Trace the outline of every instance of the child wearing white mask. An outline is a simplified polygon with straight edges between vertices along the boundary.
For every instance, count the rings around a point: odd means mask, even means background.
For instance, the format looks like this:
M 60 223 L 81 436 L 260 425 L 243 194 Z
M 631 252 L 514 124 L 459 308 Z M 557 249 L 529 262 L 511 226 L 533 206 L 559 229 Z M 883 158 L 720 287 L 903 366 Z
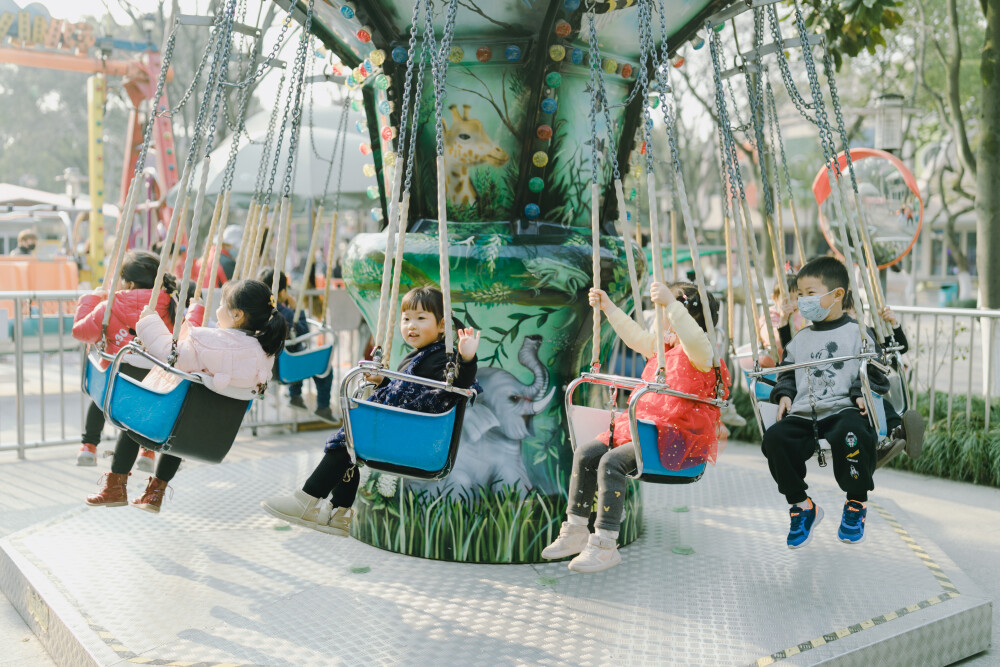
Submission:
M 874 352 L 877 344 L 867 333 L 863 336 L 857 322 L 845 313 L 851 302 L 847 270 L 841 262 L 831 257 L 821 257 L 808 262 L 798 273 L 798 311 L 813 323 L 799 332 L 787 345 L 781 366 L 830 359 L 830 363 L 780 372 L 770 400 L 778 405 L 777 422 L 764 433 L 762 448 L 772 475 L 790 505 L 791 524 L 786 543 L 789 548 L 799 548 L 807 543 L 824 513 L 806 494 L 806 461 L 814 454 L 818 439 L 825 438 L 830 443 L 835 478 L 846 496 L 838 537 L 841 541 L 852 544 L 863 541 L 868 493 L 874 488 L 872 476 L 875 469 L 877 436 L 868 418 L 869 407 L 862 396 L 859 355 L 865 348 Z M 883 395 L 888 391 L 888 379 L 879 371 L 870 365 L 868 375 L 872 391 Z

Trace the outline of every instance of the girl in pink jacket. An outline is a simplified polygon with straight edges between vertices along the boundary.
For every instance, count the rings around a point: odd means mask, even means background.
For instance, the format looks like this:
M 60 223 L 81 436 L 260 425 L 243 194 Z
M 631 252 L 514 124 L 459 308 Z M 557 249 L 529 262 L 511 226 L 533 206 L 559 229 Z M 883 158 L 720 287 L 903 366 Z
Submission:
M 124 255 L 120 275 L 121 290 L 116 290 L 105 337 L 102 327 L 108 303 L 106 291 L 100 289 L 80 297 L 74 319 L 72 334 L 75 339 L 95 345 L 105 338 L 105 353 L 114 354 L 132 340 L 137 322 L 144 306 L 148 303 L 159 265 L 159 256 L 144 250 L 131 250 Z M 77 458 L 77 466 L 96 466 L 96 454 L 105 422 L 102 408 L 91 401 L 86 414 L 81 446 Z M 167 327 L 172 326 L 176 305 L 177 285 L 174 276 L 168 273 L 164 275 L 163 290 L 158 297 L 156 311 Z M 123 373 L 140 380 L 149 372 L 150 362 L 136 355 L 125 358 L 121 367 Z M 153 470 L 154 452 L 143 449 L 138 468 L 149 473 Z
M 192 318 L 185 325 L 177 344 L 175 368 L 186 372 L 205 374 L 205 384 L 218 393 L 233 395 L 253 390 L 259 393 L 271 375 L 275 355 L 283 348 L 287 323 L 277 310 L 269 286 L 253 279 L 227 282 L 222 291 L 222 301 L 216 312 L 218 328 L 194 326 L 198 308 L 192 307 Z M 114 507 L 128 504 L 126 485 L 130 470 L 138 455 L 139 445 L 122 431 L 116 446 L 111 472 L 104 476 L 100 491 L 86 499 L 87 505 Z M 144 494 L 132 502 L 133 506 L 151 512 L 159 512 L 166 486 L 178 469 L 181 459 L 163 452 L 158 459 L 154 476 L 150 477 Z M 136 326 L 136 334 L 151 355 L 166 360 L 172 348 L 172 335 L 154 310 L 147 307 Z M 175 377 L 156 367 L 142 383 L 160 389 L 175 385 Z

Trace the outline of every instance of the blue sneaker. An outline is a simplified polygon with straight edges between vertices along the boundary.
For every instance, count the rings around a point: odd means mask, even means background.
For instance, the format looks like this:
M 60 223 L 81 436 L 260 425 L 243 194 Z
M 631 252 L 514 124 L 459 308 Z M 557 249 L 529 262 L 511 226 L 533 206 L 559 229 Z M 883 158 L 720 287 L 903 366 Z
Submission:
M 811 539 L 814 527 L 823 519 L 823 511 L 814 501 L 812 509 L 807 510 L 798 505 L 792 506 L 789 511 L 790 515 L 790 527 L 786 542 L 789 548 L 796 549 L 805 546 Z
M 864 531 L 866 515 L 867 511 L 863 504 L 857 501 L 849 500 L 845 504 L 841 523 L 838 532 L 838 536 L 841 541 L 850 544 L 856 544 L 861 542 L 865 539 Z

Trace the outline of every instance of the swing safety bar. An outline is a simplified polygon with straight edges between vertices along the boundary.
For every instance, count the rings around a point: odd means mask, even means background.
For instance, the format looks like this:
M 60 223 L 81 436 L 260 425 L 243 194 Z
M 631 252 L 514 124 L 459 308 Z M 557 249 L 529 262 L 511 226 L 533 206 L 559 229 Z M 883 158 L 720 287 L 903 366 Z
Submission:
M 585 372 L 567 387 L 567 405 L 569 405 L 570 398 L 573 390 L 582 382 L 607 386 L 618 389 L 635 390 L 642 388 L 656 393 L 713 405 L 720 408 L 725 407 L 727 401 L 720 399 L 713 399 L 701 397 L 679 391 L 665 384 L 650 382 L 635 378 L 606 374 Z
M 864 361 L 874 361 L 879 369 L 888 372 L 888 368 L 875 360 L 880 356 L 878 352 L 863 352 L 859 354 L 837 357 L 777 366 L 764 369 L 745 370 L 745 374 L 749 377 L 754 379 L 758 379 L 762 376 L 821 365 L 828 365 L 830 364 L 860 359 Z
M 781 0 L 743 0 L 739 2 L 736 2 L 714 14 L 706 19 L 706 24 L 709 29 L 713 29 L 717 26 L 725 23 L 731 19 L 744 13 L 749 10 L 774 4 Z

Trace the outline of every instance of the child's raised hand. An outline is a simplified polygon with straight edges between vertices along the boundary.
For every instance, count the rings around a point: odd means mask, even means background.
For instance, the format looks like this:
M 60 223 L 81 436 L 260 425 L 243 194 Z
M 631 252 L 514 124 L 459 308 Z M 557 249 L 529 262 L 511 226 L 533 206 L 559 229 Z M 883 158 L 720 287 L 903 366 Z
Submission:
M 143 319 L 149 316 L 153 316 L 157 315 L 156 310 L 147 305 L 141 310 L 140 319 Z
M 791 407 L 792 401 L 790 397 L 786 396 L 782 396 L 779 401 L 777 413 L 776 420 L 780 421 L 789 411 Z
M 468 362 L 473 359 L 477 351 L 480 341 L 481 332 L 471 328 L 458 329 L 458 351 L 464 361 Z
M 670 288 L 663 283 L 657 282 L 652 282 L 650 289 L 651 300 L 656 304 L 664 306 L 667 306 L 676 301 L 676 300 Z
M 890 307 L 886 306 L 881 310 L 880 315 L 884 321 L 890 324 L 894 329 L 899 326 L 897 317 Z
M 97 296 L 102 300 L 106 300 L 108 298 L 108 294 L 107 290 L 100 286 L 94 288 L 92 293 Z
M 614 306 L 606 292 L 603 290 L 592 287 L 588 294 L 588 301 L 591 307 L 598 306 L 602 312 L 609 312 Z
M 797 308 L 793 303 L 783 303 L 780 309 L 779 326 L 783 326 L 787 324 Z
M 855 400 L 855 402 L 858 407 L 862 416 L 867 416 L 867 406 L 864 398 L 859 396 Z

